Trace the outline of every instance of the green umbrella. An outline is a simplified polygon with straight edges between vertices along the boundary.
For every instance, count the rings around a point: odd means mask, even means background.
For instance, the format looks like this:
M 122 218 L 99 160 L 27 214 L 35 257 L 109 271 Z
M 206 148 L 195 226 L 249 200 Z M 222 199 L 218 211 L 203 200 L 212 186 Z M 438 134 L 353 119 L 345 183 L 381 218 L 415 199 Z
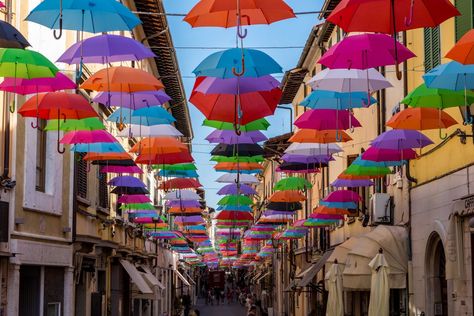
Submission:
M 264 160 L 263 156 L 259 155 L 258 156 L 244 157 L 233 157 L 217 156 L 213 156 L 210 161 L 221 162 L 227 162 L 234 163 L 241 162 L 250 163 L 254 162 L 258 163 L 259 162 L 263 162 Z
M 382 176 L 387 175 L 392 173 L 390 169 L 391 168 L 386 167 L 368 166 L 364 166 L 353 164 L 348 167 L 344 173 L 349 175 L 364 176 Z
M 184 163 L 180 164 L 174 164 L 172 165 L 170 164 L 159 165 L 155 165 L 154 164 L 153 169 L 157 170 L 158 169 L 170 171 L 184 171 L 197 170 L 197 168 L 195 164 L 191 163 Z
M 221 205 L 249 205 L 253 204 L 253 201 L 249 198 L 247 196 L 239 195 L 229 195 L 224 197 L 216 204 Z
M 36 51 L 11 48 L 0 48 L 0 77 L 5 77 L 29 79 L 40 78 L 54 78 L 59 70 L 54 64 L 41 54 Z
M 400 103 L 414 107 L 425 107 L 430 108 L 443 109 L 451 107 L 457 107 L 464 106 L 465 102 L 465 96 L 464 91 L 458 91 L 443 89 L 428 88 L 424 83 L 415 89 L 406 96 Z M 470 91 L 467 91 L 467 104 L 474 104 L 474 92 Z
M 307 189 L 312 188 L 312 184 L 305 179 L 304 178 L 296 177 L 289 177 L 284 179 L 283 179 L 276 183 L 274 190 L 280 191 L 287 190 L 303 190 Z
M 65 121 L 61 120 L 59 123 L 60 125 L 59 129 L 63 131 L 95 130 L 104 130 L 105 128 L 104 124 L 96 116 L 92 118 L 78 119 L 70 119 Z M 58 120 L 49 120 L 45 128 L 46 131 L 54 130 L 58 130 Z
M 257 120 L 241 126 L 240 129 L 243 132 L 247 132 L 259 130 L 267 130 L 270 125 L 270 124 L 266 119 L 262 118 Z M 234 126 L 233 123 L 223 122 L 219 121 L 209 120 L 205 119 L 207 120 L 204 120 L 203 125 L 204 126 L 215 128 L 221 130 L 234 130 Z
M 122 209 L 133 210 L 155 210 L 155 207 L 149 203 L 133 203 L 129 204 L 123 204 L 119 207 Z

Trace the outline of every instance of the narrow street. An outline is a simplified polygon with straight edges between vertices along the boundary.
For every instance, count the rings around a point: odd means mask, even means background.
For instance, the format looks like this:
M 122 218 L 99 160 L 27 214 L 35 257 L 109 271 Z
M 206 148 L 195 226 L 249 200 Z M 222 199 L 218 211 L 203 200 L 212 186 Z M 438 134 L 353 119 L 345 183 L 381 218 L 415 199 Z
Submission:
M 205 305 L 205 300 L 199 300 L 197 308 L 200 312 L 200 315 L 211 316 L 246 316 L 245 307 L 244 307 L 237 303 L 230 304 L 230 305 L 226 303 L 218 305 Z

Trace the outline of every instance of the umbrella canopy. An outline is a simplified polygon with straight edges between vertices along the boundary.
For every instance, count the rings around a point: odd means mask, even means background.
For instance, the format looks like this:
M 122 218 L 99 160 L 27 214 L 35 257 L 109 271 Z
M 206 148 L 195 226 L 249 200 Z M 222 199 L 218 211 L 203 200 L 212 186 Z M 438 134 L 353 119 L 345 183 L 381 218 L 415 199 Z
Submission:
M 44 130 L 48 131 L 51 130 L 60 130 L 70 132 L 68 131 L 91 130 L 105 130 L 105 127 L 98 117 L 90 117 L 92 118 L 76 119 L 70 119 L 65 121 L 63 120 L 59 121 L 59 128 L 57 120 L 49 120 Z
M 133 153 L 148 154 L 167 154 L 185 152 L 189 149 L 185 145 L 176 139 L 171 137 L 154 137 L 150 138 L 145 138 L 136 143 L 129 151 Z
M 249 163 L 241 163 L 225 162 L 221 162 L 214 166 L 215 171 L 216 170 L 231 170 L 246 171 L 259 170 L 263 170 L 263 166 L 260 164 L 251 162 Z
M 326 286 L 328 290 L 328 297 L 326 314 L 333 316 L 344 316 L 343 286 L 343 267 L 337 263 L 332 264 L 325 276 Z
M 234 131 L 226 130 L 215 130 L 209 134 L 205 139 L 211 143 L 220 143 L 232 145 L 235 144 L 252 144 L 264 141 L 268 139 L 263 133 L 259 131 L 243 132 L 238 136 Z
M 116 186 L 110 193 L 122 195 L 125 194 L 136 194 L 140 195 L 147 194 L 151 193 L 145 188 L 143 187 L 131 187 L 125 186 L 127 187 L 120 186 Z
M 398 150 L 414 148 L 422 148 L 433 143 L 430 139 L 421 133 L 415 130 L 391 130 L 383 133 L 371 142 L 371 145 L 377 148 L 388 149 L 394 149 Z
M 113 62 L 136 61 L 148 58 L 153 58 L 157 56 L 148 48 L 139 42 L 132 38 L 117 35 L 105 34 L 83 40 L 76 43 L 69 48 L 61 55 L 57 61 L 69 64 L 91 63 L 106 64 Z
M 264 76 L 260 77 L 232 78 L 224 79 L 213 77 L 207 77 L 199 78 L 194 90 L 204 94 L 233 94 L 231 95 L 243 94 L 261 91 L 269 91 L 279 87 L 280 82 L 268 74 Z
M 242 65 L 240 65 L 241 58 L 245 60 L 245 71 L 242 77 L 259 77 L 276 73 L 280 73 L 283 71 L 280 65 L 268 55 L 261 51 L 253 49 L 247 49 L 234 48 L 217 52 L 212 54 L 203 60 L 196 68 L 193 72 L 197 77 L 214 77 L 226 79 L 227 78 L 235 78 L 233 71 L 242 72 Z
M 320 156 L 307 155 L 289 154 L 285 154 L 280 158 L 285 162 L 292 162 L 309 164 L 312 163 L 321 163 L 326 164 L 330 161 L 335 159 L 330 155 L 325 154 Z
M 178 189 L 184 189 L 197 188 L 202 187 L 202 185 L 198 180 L 194 179 L 178 178 L 177 178 L 165 181 L 161 184 L 159 188 L 163 190 Z
M 377 102 L 376 98 L 370 97 L 370 103 L 366 92 L 341 92 L 322 90 L 315 90 L 307 97 L 300 103 L 301 106 L 308 107 L 312 109 L 328 109 L 341 110 L 346 109 L 367 107 Z
M 167 177 L 186 178 L 198 178 L 199 176 L 197 172 L 193 170 L 180 171 L 166 170 L 163 169 L 158 172 L 157 175 L 163 177 Z
M 0 48 L 0 76 L 5 77 L 29 79 L 42 78 L 54 78 L 59 71 L 57 67 L 43 55 L 35 51 L 15 48 Z
M 252 184 L 259 183 L 258 179 L 255 177 L 250 175 L 244 174 L 240 174 L 239 176 L 236 174 L 225 174 L 221 176 L 220 176 L 216 181 L 220 183 L 236 183 L 237 181 L 237 177 L 239 177 L 239 182 L 245 184 Z
M 149 197 L 148 197 L 145 195 L 124 195 L 118 198 L 118 203 L 126 204 L 135 203 L 143 203 L 152 202 Z
M 165 154 L 156 154 L 158 153 L 150 154 L 140 154 L 136 159 L 136 163 L 143 164 L 165 164 L 190 163 L 194 161 L 194 159 L 187 150 L 181 152 Z
M 300 171 L 303 173 L 312 173 L 319 172 L 319 168 L 328 166 L 327 165 L 327 163 L 320 162 L 316 163 L 306 163 L 288 162 L 284 162 L 280 164 L 280 166 L 276 169 L 281 172 L 296 172 Z
M 361 127 L 360 123 L 353 115 L 350 111 L 344 110 L 333 110 L 323 109 L 321 110 L 312 110 L 304 112 L 295 122 L 294 125 L 302 129 L 329 130 L 346 130 L 352 127 Z
M 201 203 L 199 201 L 195 200 L 171 200 L 166 202 L 166 206 L 171 207 L 199 207 L 197 208 L 201 207 Z
M 446 55 L 445 57 L 466 65 L 469 64 L 474 64 L 474 30 L 469 30 L 456 44 Z
M 262 147 L 256 144 L 243 144 L 235 145 L 219 144 L 211 151 L 211 155 L 224 156 L 228 157 L 239 156 L 250 156 L 263 155 L 264 151 Z
M 83 160 L 88 161 L 101 161 L 114 160 L 118 161 L 123 160 L 131 160 L 132 158 L 130 154 L 124 152 L 122 153 L 100 153 L 90 152 L 84 156 Z
M 121 108 L 118 109 L 107 118 L 107 120 L 112 122 L 139 125 L 145 126 L 162 125 L 166 124 L 167 125 L 171 124 L 177 120 L 167 111 L 164 108 L 157 106 L 147 108 L 143 108 L 136 110 L 131 111 L 129 110 L 124 110 Z
M 139 174 L 143 174 L 144 172 L 143 171 L 140 167 L 136 166 L 121 166 L 109 165 L 101 168 L 100 171 L 102 173 L 109 173 L 128 174 L 135 174 L 135 173 Z
M 108 132 L 104 130 L 83 131 L 82 130 L 78 131 L 73 131 L 66 133 L 63 137 L 60 142 L 66 144 L 77 144 L 82 143 L 86 144 L 95 143 L 114 143 L 117 141 L 113 135 Z
M 390 277 L 389 279 L 390 268 L 386 259 L 382 251 L 380 251 L 373 259 L 369 264 L 372 271 L 370 296 L 368 316 L 388 316 L 390 307 Z
M 25 20 L 37 23 L 52 29 L 80 30 L 93 33 L 130 30 L 142 23 L 129 9 L 119 2 L 112 0 L 62 0 L 61 4 L 56 0 L 45 0 L 33 9 Z
M 129 176 L 119 176 L 112 179 L 108 182 L 108 185 L 119 187 L 140 187 L 145 188 L 146 186 L 141 180 L 135 177 Z
M 246 163 L 257 162 L 263 162 L 264 160 L 263 156 L 261 155 L 256 155 L 258 156 L 240 157 L 233 157 L 217 156 L 213 156 L 210 161 L 221 162 L 229 162 L 233 163 L 242 162 Z
M 191 163 L 185 163 L 181 164 L 177 164 L 161 165 L 154 166 L 154 169 L 162 169 L 170 171 L 184 171 L 193 170 L 191 171 L 197 170 L 197 168 L 195 164 Z
M 259 130 L 267 130 L 270 125 L 270 124 L 266 119 L 262 118 L 246 124 L 240 126 L 240 131 L 243 132 L 247 132 Z M 203 122 L 203 126 L 211 127 L 220 130 L 230 130 L 234 131 L 234 127 L 233 123 L 219 121 L 209 120 L 204 120 Z
M 274 190 L 278 191 L 287 190 L 304 190 L 312 188 L 312 184 L 304 178 L 296 177 L 288 177 L 277 182 L 274 187 Z
M 219 205 L 241 205 L 241 206 L 254 204 L 252 200 L 246 196 L 242 195 L 229 195 L 220 199 L 217 203 Z
M 311 143 L 292 143 L 284 152 L 290 154 L 305 155 L 318 156 L 329 155 L 343 151 L 341 147 L 333 143 L 329 144 Z
M 339 26 L 346 32 L 370 32 L 392 34 L 407 30 L 426 27 L 434 27 L 452 17 L 460 14 L 456 8 L 447 0 L 434 0 L 427 3 L 423 1 L 415 4 L 412 0 L 405 0 L 397 1 L 396 5 L 392 7 L 392 2 L 385 0 L 374 0 L 370 1 L 358 0 L 342 0 L 331 13 L 327 20 Z M 410 17 L 406 16 L 410 13 Z
M 0 85 L 0 90 L 23 95 L 47 92 L 52 92 L 61 90 L 74 89 L 76 88 L 76 84 L 68 77 L 61 72 L 57 72 L 55 77 L 45 78 L 24 79 L 16 78 L 5 78 L 3 82 Z
M 347 187 L 351 188 L 358 187 L 367 187 L 375 185 L 373 184 L 375 183 L 370 180 L 360 179 L 359 180 L 355 179 L 354 180 L 342 179 L 337 179 L 331 183 L 331 186 L 338 188 Z
M 198 194 L 193 191 L 187 190 L 177 190 L 179 191 L 175 191 L 167 193 L 163 198 L 163 199 L 168 200 L 184 200 L 182 201 L 189 200 L 200 200 L 201 198 Z
M 398 64 L 417 56 L 400 43 L 396 41 L 397 48 L 394 50 L 394 41 L 392 37 L 384 34 L 361 34 L 346 37 L 341 41 L 333 46 L 320 58 L 319 63 L 331 69 L 365 69 Z
M 97 96 L 93 98 L 93 101 L 99 103 L 110 106 L 112 105 L 129 108 L 136 109 L 158 105 L 162 105 L 171 100 L 171 98 L 166 94 L 164 90 L 158 90 L 156 91 L 146 91 L 129 93 L 119 92 L 100 92 Z
M 214 218 L 214 219 L 219 220 L 232 220 L 230 221 L 239 220 L 244 220 L 251 221 L 253 220 L 253 216 L 252 214 L 248 212 L 230 211 L 220 211 Z
M 338 190 L 331 193 L 325 198 L 324 199 L 325 202 L 356 202 L 356 203 L 362 200 L 362 199 L 359 194 L 353 191 L 349 190 Z
M 116 142 L 115 143 L 111 142 L 106 143 L 104 142 L 99 142 L 95 143 L 78 143 L 71 147 L 71 151 L 74 152 L 85 152 L 108 153 L 118 153 L 125 152 L 125 150 L 120 143 Z
M 450 115 L 443 111 L 430 108 L 408 108 L 398 113 L 389 120 L 386 125 L 395 129 L 402 129 L 425 130 L 447 128 L 453 125 L 457 124 L 456 120 L 450 116 Z
M 385 149 L 373 147 L 369 147 L 362 155 L 362 159 L 372 161 L 397 161 L 414 159 L 418 158 L 416 152 L 412 149 L 405 149 L 401 150 L 393 149 Z
M 226 28 L 241 25 L 270 24 L 279 21 L 296 17 L 293 11 L 283 0 L 274 0 L 240 1 L 240 11 L 238 10 L 237 3 L 223 0 L 200 0 L 183 19 L 193 27 L 222 27 Z M 243 17 L 239 23 L 239 14 Z
M 288 140 L 289 142 L 304 143 L 325 143 L 325 144 L 329 143 L 344 142 L 351 141 L 352 139 L 346 132 L 342 131 L 326 130 L 322 131 L 310 129 L 300 129 Z
M 26 39 L 15 27 L 8 23 L 4 21 L 0 21 L 0 48 L 13 48 L 24 49 L 29 46 L 31 46 L 29 42 Z
M 377 71 L 371 68 L 367 70 L 349 69 L 326 69 L 320 72 L 309 81 L 308 85 L 315 90 L 327 90 L 341 92 L 349 92 L 347 93 L 358 91 L 372 92 L 392 87 L 391 83 L 386 79 Z
M 284 191 L 278 191 L 274 193 L 269 197 L 269 201 L 272 202 L 298 202 L 305 201 L 306 197 L 298 191 L 296 190 L 286 190 Z
M 453 107 L 465 106 L 465 100 L 469 104 L 474 103 L 474 92 L 468 90 L 466 94 L 462 91 L 457 91 L 445 89 L 429 88 L 424 84 L 422 84 L 408 94 L 400 103 L 414 107 L 443 109 Z
M 81 88 L 86 90 L 101 91 L 125 92 L 129 93 L 156 90 L 160 90 L 164 88 L 163 83 L 150 73 L 136 68 L 119 66 L 100 70 L 86 80 L 81 86 Z
M 367 167 L 355 164 L 351 164 L 345 171 L 344 173 L 348 175 L 378 177 L 386 175 L 391 174 L 391 170 L 387 167 L 377 167 L 375 166 Z
M 136 137 L 180 137 L 184 135 L 173 126 L 166 124 L 161 125 L 144 126 L 138 125 L 132 125 L 127 127 L 123 130 L 118 133 L 116 137 L 131 137 L 129 136 Z
M 430 88 L 446 89 L 451 90 L 457 90 L 474 89 L 474 65 L 464 65 L 454 61 L 448 63 L 440 65 L 434 68 L 423 76 L 426 86 Z M 460 104 L 464 106 L 464 103 Z
M 229 184 L 221 188 L 217 193 L 219 195 L 237 195 L 235 194 L 252 195 L 257 194 L 257 193 L 253 187 L 244 184 L 240 184 L 239 188 L 237 184 L 233 183 L 234 184 Z

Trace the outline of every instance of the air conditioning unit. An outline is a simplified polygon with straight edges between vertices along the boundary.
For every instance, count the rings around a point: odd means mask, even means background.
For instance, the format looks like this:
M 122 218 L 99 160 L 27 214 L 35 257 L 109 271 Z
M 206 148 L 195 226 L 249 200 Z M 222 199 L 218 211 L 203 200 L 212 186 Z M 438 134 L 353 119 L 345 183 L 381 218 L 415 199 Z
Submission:
M 386 224 L 391 222 L 391 202 L 392 200 L 390 195 L 386 193 L 375 193 L 370 200 L 370 204 L 371 224 L 373 225 L 382 224 Z

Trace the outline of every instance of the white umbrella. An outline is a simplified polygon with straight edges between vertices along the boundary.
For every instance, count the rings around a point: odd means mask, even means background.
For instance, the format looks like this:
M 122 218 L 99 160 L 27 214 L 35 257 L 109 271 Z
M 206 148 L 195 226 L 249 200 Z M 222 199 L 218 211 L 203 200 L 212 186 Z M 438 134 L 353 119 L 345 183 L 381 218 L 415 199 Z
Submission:
M 341 147 L 336 144 L 305 143 L 292 143 L 285 151 L 285 153 L 290 154 L 302 155 L 307 156 L 316 156 L 329 155 L 343 151 Z
M 328 290 L 328 299 L 327 303 L 326 316 L 344 316 L 343 287 L 343 266 L 338 264 L 336 260 L 327 273 L 325 277 L 326 281 L 326 285 Z
M 201 198 L 198 194 L 192 191 L 188 190 L 177 190 L 179 191 L 174 191 L 167 193 L 164 197 L 165 200 L 200 200 Z
M 220 183 L 236 183 L 237 179 L 237 174 L 230 173 L 222 175 L 216 181 Z M 240 174 L 239 178 L 239 182 L 245 184 L 254 184 L 259 183 L 259 180 L 254 176 L 246 174 Z
M 165 136 L 176 137 L 180 137 L 184 135 L 173 126 L 168 124 L 164 124 L 162 125 L 145 126 L 135 125 L 131 125 L 118 133 L 118 137 L 130 137 L 130 135 L 133 137 L 160 137 Z
M 387 262 L 383 253 L 382 249 L 380 249 L 379 252 L 369 264 L 370 268 L 372 269 L 371 284 L 370 300 L 369 307 L 368 316 L 389 316 L 389 300 L 390 296 L 389 273 L 389 266 Z
M 391 83 L 381 74 L 374 69 L 363 70 L 353 69 L 325 69 L 312 78 L 307 84 L 314 90 L 327 90 L 341 92 L 367 91 L 372 92 L 387 88 L 392 87 Z

